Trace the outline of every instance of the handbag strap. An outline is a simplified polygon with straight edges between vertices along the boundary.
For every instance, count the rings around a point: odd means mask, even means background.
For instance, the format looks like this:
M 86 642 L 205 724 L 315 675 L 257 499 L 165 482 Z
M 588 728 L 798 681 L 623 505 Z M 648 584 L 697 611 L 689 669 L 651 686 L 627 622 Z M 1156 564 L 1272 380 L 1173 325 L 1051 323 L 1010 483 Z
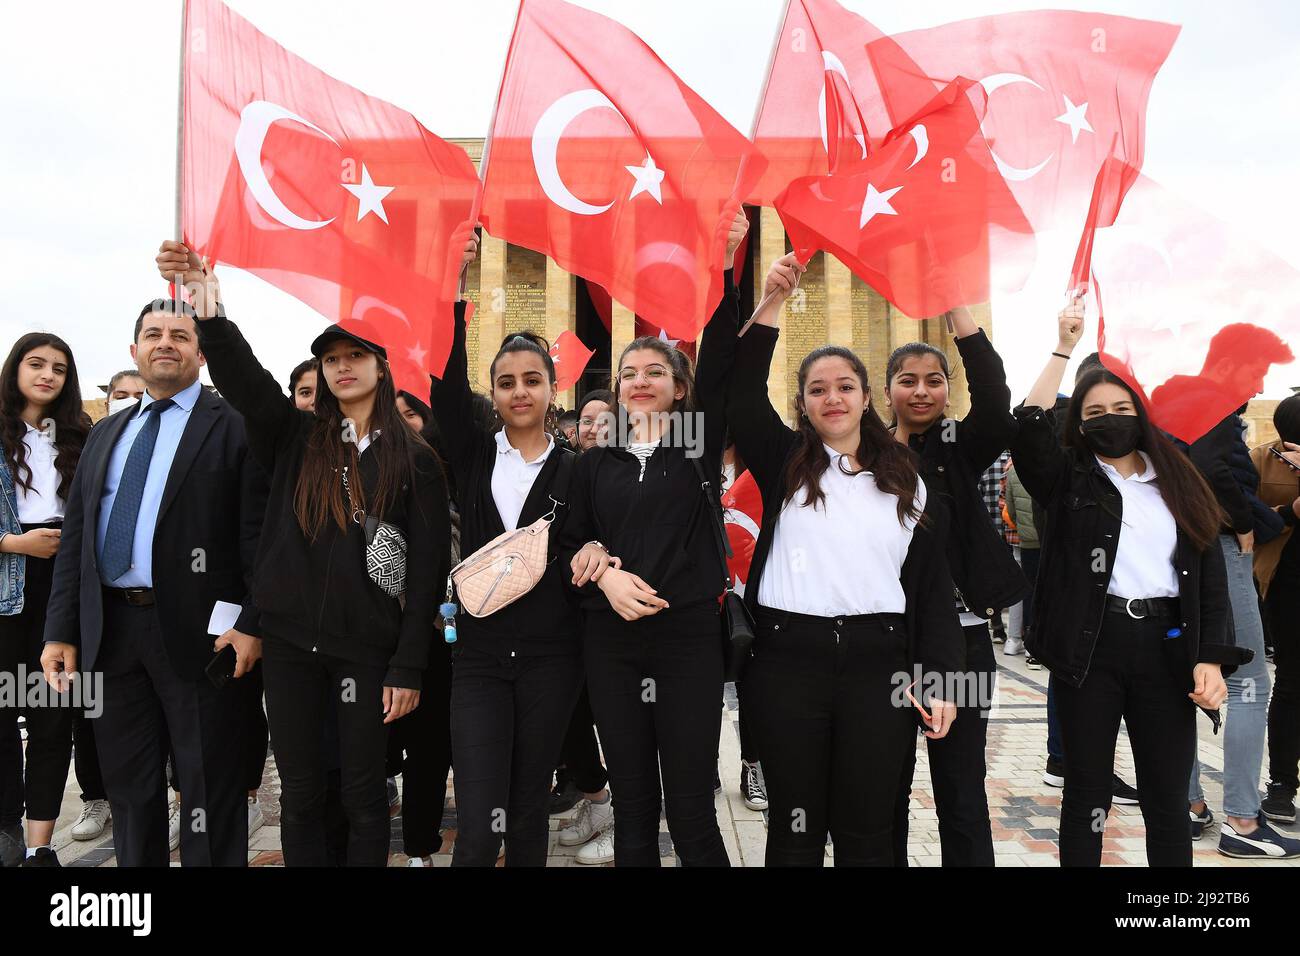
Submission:
M 705 505 L 710 515 L 710 523 L 713 529 L 715 543 L 722 561 L 724 576 L 724 590 L 731 591 L 731 579 L 727 564 L 728 559 L 735 556 L 725 531 L 725 522 L 720 497 L 712 491 L 712 483 L 704 472 L 700 457 L 692 457 L 690 460 L 700 481 L 701 488 L 705 498 Z

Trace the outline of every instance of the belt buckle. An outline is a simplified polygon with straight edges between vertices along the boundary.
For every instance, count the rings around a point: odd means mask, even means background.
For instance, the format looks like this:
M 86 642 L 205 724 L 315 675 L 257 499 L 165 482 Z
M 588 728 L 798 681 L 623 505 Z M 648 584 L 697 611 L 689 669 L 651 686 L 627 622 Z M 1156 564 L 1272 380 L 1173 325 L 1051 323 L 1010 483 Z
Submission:
M 1126 599 L 1125 610 L 1129 617 L 1136 620 L 1146 619 L 1148 615 L 1144 614 L 1140 616 L 1133 613 L 1131 606 L 1134 601 L 1143 600 L 1145 599 Z

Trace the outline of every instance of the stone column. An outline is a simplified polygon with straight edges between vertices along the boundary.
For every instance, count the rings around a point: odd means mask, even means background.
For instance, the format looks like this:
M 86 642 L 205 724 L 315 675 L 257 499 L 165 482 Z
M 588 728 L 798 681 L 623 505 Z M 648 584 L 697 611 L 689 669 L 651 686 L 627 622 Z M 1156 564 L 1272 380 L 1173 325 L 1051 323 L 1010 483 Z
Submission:
M 575 278 L 556 264 L 552 259 L 548 258 L 546 262 L 546 307 L 544 336 L 553 344 L 565 330 L 572 331 L 574 326 Z M 573 408 L 575 390 L 571 388 L 557 395 L 557 404 L 565 408 Z
M 854 345 L 853 327 L 854 323 L 853 276 L 849 269 L 833 256 L 827 253 L 824 257 L 827 328 L 827 344 L 833 344 L 852 349 Z
M 480 285 L 478 310 L 467 331 L 467 345 L 470 375 L 477 380 L 478 388 L 490 392 L 489 371 L 494 354 L 493 349 L 500 341 L 503 335 L 507 290 L 506 274 L 507 266 L 507 243 L 484 232 L 480 250 Z

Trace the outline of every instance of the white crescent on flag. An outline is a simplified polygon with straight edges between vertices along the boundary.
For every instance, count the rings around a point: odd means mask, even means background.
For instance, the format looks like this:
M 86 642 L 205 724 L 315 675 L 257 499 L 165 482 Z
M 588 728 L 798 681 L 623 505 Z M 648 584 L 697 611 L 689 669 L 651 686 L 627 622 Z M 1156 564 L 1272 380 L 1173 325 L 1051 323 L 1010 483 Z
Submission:
M 299 216 L 287 207 L 273 189 L 263 169 L 261 159 L 262 146 L 271 126 L 281 120 L 297 122 L 319 133 L 338 146 L 337 140 L 312 122 L 281 106 L 264 100 L 257 100 L 246 105 L 241 112 L 241 119 L 234 142 L 237 161 L 251 194 L 261 208 L 276 221 L 288 227 L 301 230 L 313 230 L 325 227 L 334 221 L 333 217 L 323 220 L 309 220 Z

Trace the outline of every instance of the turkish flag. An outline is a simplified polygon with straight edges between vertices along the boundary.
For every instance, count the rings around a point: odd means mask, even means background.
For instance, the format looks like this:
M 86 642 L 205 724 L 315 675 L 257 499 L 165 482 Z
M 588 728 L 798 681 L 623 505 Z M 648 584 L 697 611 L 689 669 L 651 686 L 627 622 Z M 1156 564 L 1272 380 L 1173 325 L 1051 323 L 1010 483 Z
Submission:
M 954 81 L 916 116 L 900 126 L 884 146 L 854 166 L 855 172 L 803 178 L 792 183 L 776 200 L 776 206 L 799 258 L 805 262 L 819 248 L 833 253 L 846 266 L 909 316 L 926 319 L 960 305 L 988 301 L 990 228 L 993 223 L 1025 242 L 1033 240 L 1028 224 L 996 170 L 980 130 L 980 115 L 969 97 L 980 93 L 971 81 Z M 828 96 L 836 96 L 832 83 L 827 82 Z
M 761 494 L 751 472 L 746 471 L 736 478 L 721 500 L 724 511 L 724 525 L 734 555 L 727 562 L 734 590 L 743 596 L 757 539 L 761 529 L 763 509 Z
M 578 336 L 570 330 L 564 330 L 548 351 L 555 366 L 557 380 L 556 385 L 558 390 L 563 391 L 572 387 L 580 378 L 594 351 L 587 348 Z
M 915 112 L 929 96 L 916 83 L 899 80 L 914 69 L 940 86 L 960 76 L 980 82 L 989 98 L 982 125 L 995 161 L 1035 231 L 1064 226 L 1073 232 L 1084 215 L 1098 172 L 1111 153 L 1139 170 L 1144 156 L 1146 106 L 1150 87 L 1181 29 L 1169 24 L 1094 13 L 1042 10 L 989 16 L 900 34 L 870 43 L 865 50 L 882 80 L 879 88 L 894 122 Z
M 666 331 L 638 315 L 635 319 L 634 326 L 634 338 L 649 337 L 657 338 L 669 346 L 677 349 L 689 357 L 693 362 L 696 357 L 696 339 L 679 339 L 668 335 Z
M 424 394 L 429 374 L 441 375 L 452 340 L 451 318 L 465 237 L 455 231 L 471 220 L 480 182 L 466 153 L 429 132 L 412 115 L 339 82 L 277 44 L 217 0 L 187 0 L 188 43 L 185 49 L 181 202 L 184 242 L 205 258 L 250 271 L 306 303 L 330 321 L 378 334 L 388 353 L 398 388 Z
M 1125 379 L 1141 395 L 1150 397 L 1147 403 L 1154 425 L 1190 444 L 1259 393 L 1285 395 L 1294 378 L 1294 349 L 1300 346 L 1300 272 L 1246 235 L 1188 203 L 1147 177 L 1137 177 L 1112 227 L 1095 230 L 1091 262 L 1095 296 L 1088 301 L 1088 319 L 1098 329 L 1098 349 L 1105 365 Z
M 548 254 L 565 269 L 604 286 L 615 299 L 675 337 L 695 338 L 722 296 L 723 255 L 729 223 L 765 165 L 754 146 L 677 77 L 635 34 L 613 20 L 558 0 L 522 0 L 506 63 L 487 155 L 482 220 L 493 236 Z

